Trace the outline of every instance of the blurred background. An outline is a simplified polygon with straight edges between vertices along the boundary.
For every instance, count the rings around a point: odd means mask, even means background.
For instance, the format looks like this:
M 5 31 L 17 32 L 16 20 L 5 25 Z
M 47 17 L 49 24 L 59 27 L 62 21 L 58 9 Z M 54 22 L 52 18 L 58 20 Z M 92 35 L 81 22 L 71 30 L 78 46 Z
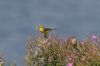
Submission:
M 71 35 L 76 35 L 79 40 L 83 39 L 88 35 L 91 33 L 99 35 L 100 31 L 100 0 L 0 0 L 0 51 L 3 53 L 5 60 L 14 60 L 17 64 L 17 66 L 24 66 L 23 64 L 23 60 L 26 48 L 26 46 L 28 38 L 31 34 L 35 35 L 36 34 L 35 25 L 43 24 L 49 27 L 50 27 L 58 29 L 54 32 L 58 35 L 63 37 Z

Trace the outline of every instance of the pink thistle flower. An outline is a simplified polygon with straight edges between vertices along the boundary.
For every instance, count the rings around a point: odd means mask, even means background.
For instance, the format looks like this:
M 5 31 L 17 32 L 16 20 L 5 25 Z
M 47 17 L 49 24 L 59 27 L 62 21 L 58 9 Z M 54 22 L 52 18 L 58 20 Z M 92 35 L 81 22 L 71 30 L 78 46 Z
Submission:
M 84 41 L 82 41 L 78 42 L 82 45 L 84 44 Z
M 84 43 L 84 41 L 80 41 L 79 43 L 80 47 L 82 47 Z
M 91 37 L 93 41 L 97 41 L 97 36 L 94 35 Z
M 96 39 L 97 38 L 94 34 L 92 37 L 92 39 Z
M 73 63 L 68 63 L 68 66 L 73 66 Z

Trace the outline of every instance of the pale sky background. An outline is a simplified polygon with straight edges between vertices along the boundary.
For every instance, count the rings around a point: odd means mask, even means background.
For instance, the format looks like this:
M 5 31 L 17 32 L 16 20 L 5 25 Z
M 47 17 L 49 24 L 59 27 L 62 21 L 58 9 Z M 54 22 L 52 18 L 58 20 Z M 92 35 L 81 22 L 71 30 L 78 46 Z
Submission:
M 77 36 L 78 39 L 82 39 L 84 38 L 91 33 L 93 33 L 99 35 L 100 35 L 100 0 L 0 0 L 0 51 L 2 51 L 5 59 L 10 60 L 15 60 L 17 64 L 17 66 L 24 66 L 22 62 L 23 62 L 23 56 L 25 53 L 25 49 L 28 37 L 29 36 L 33 33 L 34 36 L 36 30 L 34 30 L 34 25 L 39 24 L 44 24 L 47 26 L 52 27 L 58 29 L 54 32 L 63 37 L 64 36 L 74 35 Z

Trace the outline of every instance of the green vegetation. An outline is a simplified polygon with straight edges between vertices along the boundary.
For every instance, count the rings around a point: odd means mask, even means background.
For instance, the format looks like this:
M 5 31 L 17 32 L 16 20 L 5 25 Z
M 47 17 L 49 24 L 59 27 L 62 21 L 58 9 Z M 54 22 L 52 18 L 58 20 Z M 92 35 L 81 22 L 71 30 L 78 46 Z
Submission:
M 74 36 L 68 37 L 68 39 L 62 39 L 54 35 L 49 36 L 46 40 L 44 37 L 45 36 L 39 35 L 38 36 L 32 37 L 28 40 L 27 46 L 26 51 L 27 49 L 25 56 L 24 55 L 25 59 L 24 57 L 25 62 L 25 66 L 100 66 L 100 39 L 95 36 L 91 37 L 93 38 L 89 37 L 82 41 L 78 41 L 76 37 Z M 13 62 L 5 62 L 3 59 L 1 54 L 0 59 L 0 66 L 17 66 L 17 64 L 16 63 L 12 61 Z
M 81 42 L 76 39 L 77 38 L 73 36 L 68 38 L 69 39 L 62 39 L 58 37 L 54 36 L 50 36 L 48 39 L 44 39 L 44 37 L 40 36 L 36 36 L 38 37 L 33 37 L 28 41 L 27 48 L 27 52 L 25 58 L 25 65 L 28 66 L 67 66 L 69 62 L 70 63 L 73 63 L 73 66 L 100 66 L 100 43 L 97 42 L 92 40 L 90 37 L 86 38 L 83 42 L 82 40 Z

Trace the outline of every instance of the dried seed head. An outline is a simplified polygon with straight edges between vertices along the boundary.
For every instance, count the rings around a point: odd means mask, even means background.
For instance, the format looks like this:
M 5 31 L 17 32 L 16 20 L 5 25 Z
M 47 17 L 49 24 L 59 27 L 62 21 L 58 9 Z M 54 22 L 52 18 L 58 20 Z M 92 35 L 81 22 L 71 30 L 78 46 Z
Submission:
M 78 44 L 77 43 L 77 39 L 75 38 L 74 37 L 71 41 L 72 45 Z
M 4 63 L 1 51 L 0 53 L 0 66 L 2 66 Z

